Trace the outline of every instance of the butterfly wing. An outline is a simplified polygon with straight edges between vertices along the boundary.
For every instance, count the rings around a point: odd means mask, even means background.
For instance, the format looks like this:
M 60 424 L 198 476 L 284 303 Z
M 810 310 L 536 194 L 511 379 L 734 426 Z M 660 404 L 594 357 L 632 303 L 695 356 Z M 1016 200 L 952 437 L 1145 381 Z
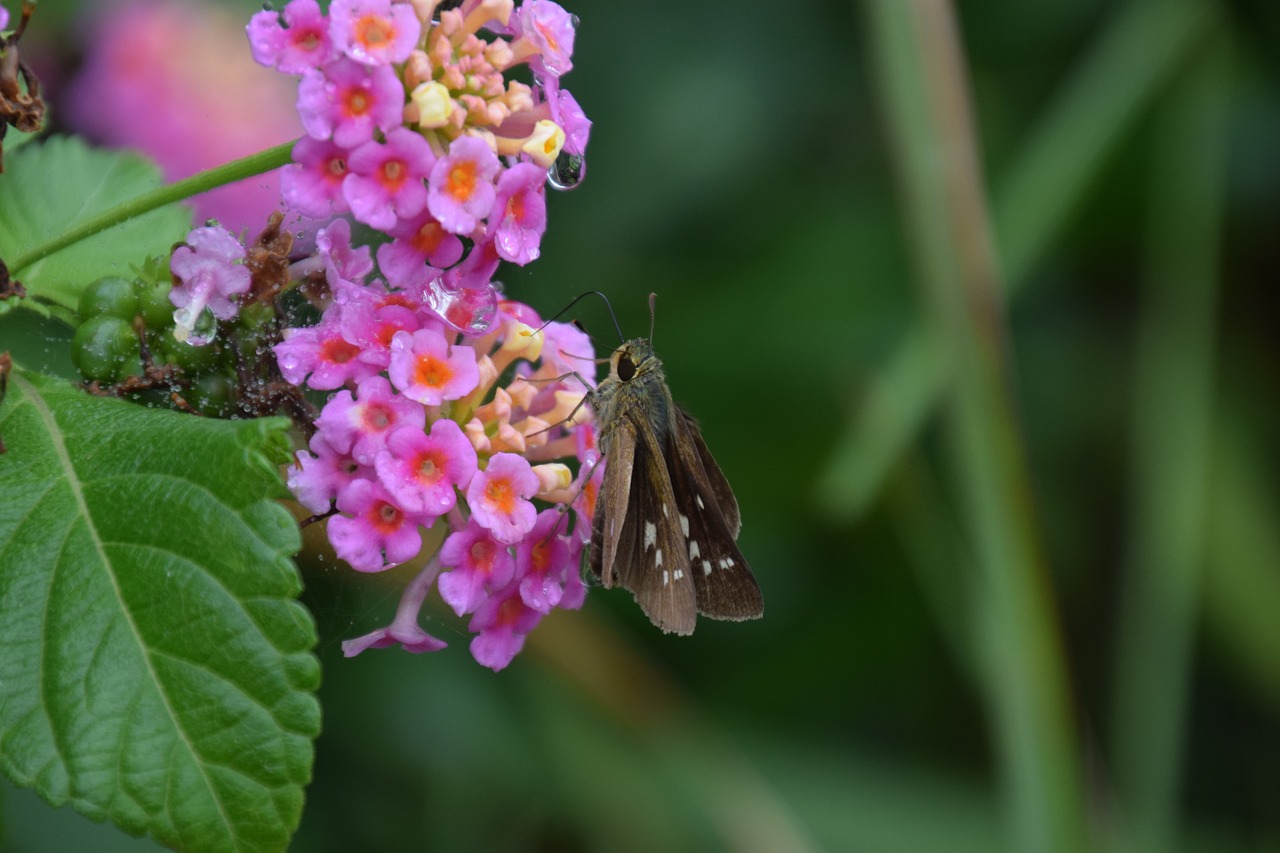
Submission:
M 758 618 L 763 615 L 763 597 L 749 565 L 734 542 L 741 525 L 738 505 L 725 477 L 708 450 L 695 421 L 676 406 L 667 451 L 670 475 L 679 499 L 680 522 L 699 612 L 712 618 L 736 621 Z
M 691 634 L 696 624 L 697 604 L 682 527 L 679 523 L 673 487 L 655 432 L 645 420 L 623 415 L 615 424 L 606 454 L 608 461 L 594 525 L 590 559 L 592 569 L 606 586 L 617 584 L 631 591 L 643 611 L 657 627 L 668 633 Z

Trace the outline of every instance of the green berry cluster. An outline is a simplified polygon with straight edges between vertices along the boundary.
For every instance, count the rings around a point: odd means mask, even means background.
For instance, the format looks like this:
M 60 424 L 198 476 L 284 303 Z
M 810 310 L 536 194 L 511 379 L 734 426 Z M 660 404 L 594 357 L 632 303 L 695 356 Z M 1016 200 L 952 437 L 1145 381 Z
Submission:
M 77 309 L 82 322 L 71 341 L 71 360 L 87 382 L 96 382 L 98 387 L 147 405 L 189 409 L 208 416 L 228 416 L 235 403 L 236 346 L 218 341 L 198 348 L 174 339 L 173 306 L 169 299 L 171 280 L 163 262 L 158 260 L 147 263 L 133 280 L 115 276 L 103 277 L 83 289 Z M 253 312 L 237 320 L 236 342 L 256 339 L 254 325 L 271 320 Z

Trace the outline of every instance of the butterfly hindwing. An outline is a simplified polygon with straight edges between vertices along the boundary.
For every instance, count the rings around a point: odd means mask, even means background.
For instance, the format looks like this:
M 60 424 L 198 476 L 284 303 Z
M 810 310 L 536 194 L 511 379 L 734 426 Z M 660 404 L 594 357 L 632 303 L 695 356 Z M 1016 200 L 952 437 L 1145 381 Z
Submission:
M 678 496 L 679 521 L 685 542 L 685 551 L 693 581 L 699 612 L 712 618 L 737 621 L 758 618 L 763 614 L 763 598 L 755 578 L 735 541 L 739 519 L 736 501 L 723 475 L 706 449 L 695 422 L 678 409 L 672 425 L 667 449 L 670 473 Z

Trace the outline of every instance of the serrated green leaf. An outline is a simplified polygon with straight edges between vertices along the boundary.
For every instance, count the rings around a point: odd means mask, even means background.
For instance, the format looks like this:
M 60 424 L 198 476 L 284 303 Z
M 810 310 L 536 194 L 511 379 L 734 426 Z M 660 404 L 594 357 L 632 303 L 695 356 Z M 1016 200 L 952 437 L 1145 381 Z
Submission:
M 0 720 L 0 766 L 18 785 L 31 786 L 54 806 L 67 802 L 88 816 L 185 850 L 283 850 L 299 819 L 319 724 L 317 659 L 309 652 L 317 639 L 309 614 L 294 600 L 302 585 L 290 555 L 300 546 L 296 523 L 273 498 L 283 491 L 277 466 L 287 455 L 283 420 L 220 421 L 137 407 L 115 400 L 91 397 L 60 381 L 14 369 L 0 411 L 0 434 L 8 450 L 0 456 Z
M 157 166 L 133 152 L 92 149 L 76 137 L 56 136 L 39 143 L 30 143 L 6 157 L 4 174 L 0 174 L 0 256 L 9 264 L 31 249 L 116 206 L 163 184 Z M 26 286 L 29 296 L 52 302 L 74 311 L 81 288 L 106 275 L 132 276 L 132 268 L 150 255 L 164 255 L 188 233 L 192 221 L 189 209 L 177 204 L 151 211 L 70 246 L 21 269 L 10 268 L 11 274 Z M 26 304 L 29 300 L 8 301 L 2 305 Z

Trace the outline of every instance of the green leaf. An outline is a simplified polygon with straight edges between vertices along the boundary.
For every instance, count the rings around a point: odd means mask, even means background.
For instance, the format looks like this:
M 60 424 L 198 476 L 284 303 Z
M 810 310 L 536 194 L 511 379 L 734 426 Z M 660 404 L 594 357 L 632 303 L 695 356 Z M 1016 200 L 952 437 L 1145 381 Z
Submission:
M 302 585 L 290 556 L 301 544 L 297 526 L 275 499 L 283 492 L 277 465 L 289 455 L 283 420 L 216 421 L 91 397 L 60 381 L 14 369 L 0 411 L 0 434 L 8 450 L 0 458 L 0 760 L 0 766 L 18 785 L 31 786 L 54 806 L 69 802 L 81 813 L 184 850 L 283 850 L 299 819 L 319 724 L 314 624 L 295 599 Z
M 11 265 L 10 274 L 26 285 L 29 300 L 7 300 L 0 307 L 31 303 L 31 298 L 46 300 L 73 312 L 82 288 L 105 275 L 133 276 L 132 267 L 151 255 L 166 255 L 174 243 L 185 238 L 191 223 L 190 210 L 176 203 L 130 219 L 19 269 L 12 266 L 21 255 L 124 202 L 162 185 L 162 177 L 154 164 L 132 152 L 91 149 L 79 138 L 62 136 L 25 145 L 5 158 L 5 172 L 0 175 L 0 257 Z

